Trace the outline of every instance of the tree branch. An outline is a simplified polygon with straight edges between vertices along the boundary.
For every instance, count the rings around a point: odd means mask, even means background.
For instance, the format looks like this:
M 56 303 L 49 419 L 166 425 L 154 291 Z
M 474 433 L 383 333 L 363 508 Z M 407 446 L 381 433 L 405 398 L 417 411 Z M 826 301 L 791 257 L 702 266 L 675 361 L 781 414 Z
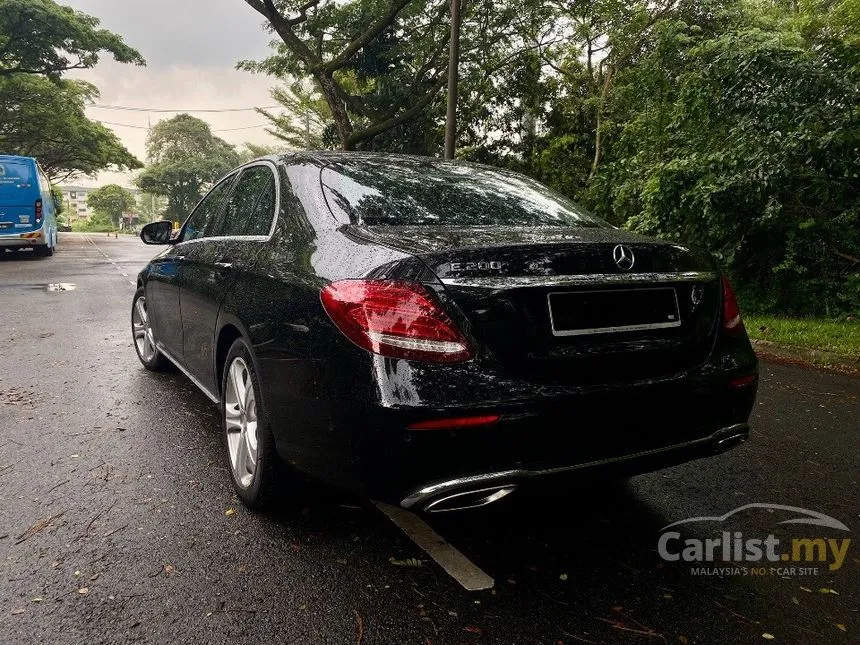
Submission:
M 391 0 L 388 10 L 364 32 L 355 39 L 339 54 L 331 60 L 321 66 L 325 72 L 331 73 L 345 66 L 351 57 L 362 48 L 373 40 L 383 31 L 393 23 L 399 13 L 412 0 Z M 245 0 L 251 2 L 256 0 Z M 272 0 L 264 0 L 270 2 Z
M 357 143 L 373 137 L 397 126 L 413 118 L 431 102 L 436 95 L 447 82 L 447 72 L 439 75 L 434 85 L 423 98 L 407 110 L 396 116 L 374 125 L 364 130 L 352 134 L 349 139 L 350 145 L 354 147 Z

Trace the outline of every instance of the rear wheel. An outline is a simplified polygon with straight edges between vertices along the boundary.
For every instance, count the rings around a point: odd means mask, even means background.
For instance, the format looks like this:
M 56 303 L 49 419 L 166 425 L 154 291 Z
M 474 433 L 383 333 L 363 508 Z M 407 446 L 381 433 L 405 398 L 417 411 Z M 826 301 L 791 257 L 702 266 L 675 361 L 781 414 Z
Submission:
M 146 304 L 146 299 L 143 286 L 136 291 L 133 301 L 131 318 L 133 338 L 137 354 L 142 364 L 148 369 L 154 371 L 162 371 L 166 365 L 166 360 L 156 347 L 154 334 L 150 322 Z
M 262 508 L 270 502 L 277 485 L 282 478 L 282 466 L 261 398 L 259 382 L 253 366 L 249 348 L 245 341 L 239 337 L 233 344 L 228 352 L 223 371 L 221 406 L 222 427 L 229 460 L 231 479 L 238 495 L 244 504 L 252 508 Z
M 47 245 L 38 245 L 33 248 L 35 255 L 42 257 L 47 257 L 52 256 L 54 251 L 52 247 L 46 244 Z

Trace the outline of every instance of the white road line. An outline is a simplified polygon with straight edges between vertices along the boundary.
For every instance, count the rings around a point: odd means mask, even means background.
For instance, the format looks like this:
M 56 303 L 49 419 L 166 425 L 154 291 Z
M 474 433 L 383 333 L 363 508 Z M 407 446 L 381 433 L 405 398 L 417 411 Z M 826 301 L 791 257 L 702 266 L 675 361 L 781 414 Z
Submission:
M 120 272 L 122 276 L 128 279 L 128 273 L 122 272 L 120 266 L 111 258 L 97 245 L 94 242 L 88 235 L 84 235 L 85 239 L 104 257 Z M 132 280 L 127 280 L 131 286 L 136 286 L 136 282 Z
M 468 591 L 476 591 L 490 589 L 494 586 L 494 580 L 452 545 L 447 542 L 419 517 L 410 511 L 391 505 L 380 502 L 373 503 L 397 525 L 401 528 L 412 541 L 422 549 L 450 575 Z

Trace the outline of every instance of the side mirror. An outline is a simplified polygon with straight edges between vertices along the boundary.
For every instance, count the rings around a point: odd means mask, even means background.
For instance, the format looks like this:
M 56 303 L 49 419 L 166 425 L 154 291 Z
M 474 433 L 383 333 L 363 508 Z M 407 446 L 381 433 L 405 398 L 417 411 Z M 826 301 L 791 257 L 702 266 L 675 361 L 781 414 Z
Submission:
M 146 244 L 151 245 L 167 245 L 176 242 L 172 237 L 172 232 L 173 226 L 171 221 L 158 221 L 146 225 L 141 229 L 140 236 L 141 240 Z

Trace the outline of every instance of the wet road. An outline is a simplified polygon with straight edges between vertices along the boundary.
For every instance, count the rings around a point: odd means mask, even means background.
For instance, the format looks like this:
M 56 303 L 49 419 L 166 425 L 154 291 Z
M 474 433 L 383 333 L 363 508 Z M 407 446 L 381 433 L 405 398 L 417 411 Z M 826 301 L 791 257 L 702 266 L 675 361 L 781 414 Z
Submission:
M 830 515 L 853 529 L 851 533 L 778 522 L 790 517 L 780 510 L 751 509 L 738 514 L 730 528 L 752 535 L 850 537 L 859 528 L 860 380 L 765 363 L 751 442 L 732 452 L 612 486 L 589 485 L 546 501 L 514 499 L 478 513 L 436 516 L 429 523 L 497 581 L 493 591 L 466 593 L 372 505 L 309 484 L 291 490 L 279 508 L 264 515 L 244 510 L 232 495 L 213 407 L 180 373 L 152 374 L 141 369 L 132 347 L 128 320 L 134 277 L 153 252 L 135 239 L 65 234 L 53 259 L 0 256 L 0 630 L 0 643 L 397 643 L 762 642 L 772 634 L 774 642 L 857 642 L 860 637 L 860 545 L 850 545 L 843 566 L 835 572 L 820 562 L 818 576 L 692 576 L 689 563 L 662 561 L 656 549 L 662 526 L 693 516 L 718 515 L 755 501 L 801 507 Z M 714 524 L 694 523 L 681 528 L 685 537 L 711 537 Z M 46 284 L 74 284 L 74 290 L 48 291 Z

